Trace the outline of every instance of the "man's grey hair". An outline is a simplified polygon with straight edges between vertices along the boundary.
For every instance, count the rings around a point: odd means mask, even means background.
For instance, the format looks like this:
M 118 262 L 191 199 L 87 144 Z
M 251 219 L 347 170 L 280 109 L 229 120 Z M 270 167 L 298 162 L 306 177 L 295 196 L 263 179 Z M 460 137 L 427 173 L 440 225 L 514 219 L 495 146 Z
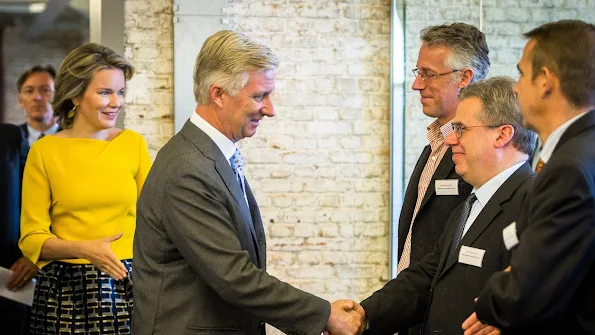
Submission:
M 208 38 L 204 43 L 196 59 L 194 70 L 194 93 L 196 102 L 200 105 L 208 105 L 210 101 L 210 87 L 214 84 L 218 84 L 228 95 L 235 96 L 248 82 L 250 72 L 256 72 L 266 70 L 276 69 L 279 64 L 279 60 L 268 47 L 255 41 L 240 33 L 224 30 L 216 33 Z
M 420 32 L 421 40 L 429 46 L 443 46 L 450 49 L 451 53 L 447 58 L 444 65 L 449 68 L 455 70 L 461 70 L 465 68 L 470 68 L 473 72 L 472 83 L 486 78 L 490 68 L 489 53 L 489 49 L 486 40 L 485 35 L 474 26 L 468 24 L 457 22 L 457 23 L 434 26 L 427 27 Z
M 519 105 L 517 97 L 513 90 L 515 84 L 515 80 L 509 77 L 499 76 L 477 82 L 463 89 L 459 95 L 459 101 L 474 97 L 479 99 L 482 104 L 482 110 L 478 115 L 478 119 L 485 125 L 511 125 L 514 129 L 514 133 L 512 141 L 513 146 L 518 150 L 531 156 L 535 148 L 537 136 L 534 132 L 524 127 L 524 118 Z

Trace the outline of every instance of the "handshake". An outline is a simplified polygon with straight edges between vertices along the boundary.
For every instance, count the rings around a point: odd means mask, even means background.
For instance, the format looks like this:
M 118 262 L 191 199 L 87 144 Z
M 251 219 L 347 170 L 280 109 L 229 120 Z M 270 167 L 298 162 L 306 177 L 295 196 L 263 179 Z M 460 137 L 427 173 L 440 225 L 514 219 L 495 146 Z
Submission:
M 357 302 L 350 300 L 339 300 L 331 303 L 331 312 L 323 335 L 347 335 L 362 334 L 366 327 L 366 318 L 364 309 Z

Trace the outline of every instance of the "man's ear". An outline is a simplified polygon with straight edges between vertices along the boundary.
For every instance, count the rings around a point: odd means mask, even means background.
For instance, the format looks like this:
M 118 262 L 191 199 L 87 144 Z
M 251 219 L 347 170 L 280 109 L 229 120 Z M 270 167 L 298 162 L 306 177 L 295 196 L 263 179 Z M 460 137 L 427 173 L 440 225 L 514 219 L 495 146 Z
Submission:
M 24 109 L 24 102 L 20 94 L 21 93 L 17 94 L 17 97 L 18 103 L 21 109 Z
M 459 81 L 459 88 L 464 88 L 470 85 L 471 82 L 474 76 L 474 75 L 473 71 L 469 68 L 465 68 L 460 71 L 461 73 L 461 77 Z
M 540 89 L 540 94 L 541 98 L 545 98 L 551 94 L 559 85 L 559 79 L 546 67 L 541 68 L 541 75 L 536 78 L 535 80 L 538 85 L 539 91 Z
M 224 92 L 223 89 L 215 84 L 214 84 L 209 88 L 209 92 L 210 98 L 219 108 L 223 108 L 223 96 Z
M 504 125 L 499 127 L 498 136 L 498 137 L 494 143 L 495 147 L 500 148 L 505 146 L 512 141 L 513 138 L 515 133 L 514 127 L 511 125 Z

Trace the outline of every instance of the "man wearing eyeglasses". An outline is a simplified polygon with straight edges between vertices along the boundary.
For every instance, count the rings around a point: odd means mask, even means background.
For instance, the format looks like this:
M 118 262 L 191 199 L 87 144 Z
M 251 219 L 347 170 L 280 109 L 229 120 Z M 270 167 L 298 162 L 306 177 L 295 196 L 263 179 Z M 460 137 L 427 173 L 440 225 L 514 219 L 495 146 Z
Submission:
M 54 91 L 55 70 L 51 65 L 44 66 L 36 65 L 23 73 L 17 81 L 18 97 L 19 106 L 26 112 L 26 122 L 20 125 L 23 135 L 28 141 L 30 146 L 38 139 L 48 134 L 54 134 L 60 130 L 59 126 L 56 122 L 50 101 Z
M 407 187 L 399 220 L 398 241 L 398 272 L 419 261 L 432 250 L 444 228 L 444 220 L 458 204 L 465 200 L 472 188 L 456 173 L 452 159 L 452 150 L 443 142 L 452 130 L 451 122 L 454 117 L 459 102 L 457 97 L 461 89 L 486 77 L 490 66 L 485 35 L 474 26 L 462 23 L 455 23 L 428 27 L 421 31 L 422 44 L 420 48 L 416 67 L 413 71 L 415 79 L 411 88 L 419 92 L 424 114 L 435 119 L 427 128 L 427 137 L 430 143 L 424 149 L 416 164 Z M 419 335 L 420 325 L 411 332 Z M 402 329 L 401 334 L 408 332 Z
M 492 273 L 506 268 L 509 263 L 509 255 L 502 237 L 502 230 L 517 219 L 524 199 L 530 189 L 533 179 L 533 171 L 527 161 L 535 146 L 536 134 L 523 127 L 523 117 L 513 90 L 514 80 L 506 77 L 495 77 L 471 85 L 460 94 L 460 100 L 455 117 L 451 124 L 452 131 L 444 141 L 452 150 L 457 173 L 472 186 L 473 190 L 466 200 L 444 217 L 445 229 L 431 253 L 406 269 L 384 287 L 362 302 L 368 322 L 368 334 L 392 334 L 398 330 L 423 322 L 422 331 L 415 334 L 462 334 L 461 324 L 473 310 L 474 299 Z M 497 333 L 497 329 L 487 328 L 485 330 Z

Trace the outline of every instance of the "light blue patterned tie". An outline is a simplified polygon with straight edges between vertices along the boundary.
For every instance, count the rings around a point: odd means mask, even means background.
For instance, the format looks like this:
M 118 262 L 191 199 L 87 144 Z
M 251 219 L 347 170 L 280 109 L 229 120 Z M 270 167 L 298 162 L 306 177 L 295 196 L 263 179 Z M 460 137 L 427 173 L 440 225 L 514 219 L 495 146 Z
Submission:
M 233 155 L 230 159 L 231 166 L 238 182 L 240 185 L 240 187 L 244 194 L 245 196 L 244 181 L 244 162 L 240 152 L 238 148 L 236 148 L 236 150 Z

